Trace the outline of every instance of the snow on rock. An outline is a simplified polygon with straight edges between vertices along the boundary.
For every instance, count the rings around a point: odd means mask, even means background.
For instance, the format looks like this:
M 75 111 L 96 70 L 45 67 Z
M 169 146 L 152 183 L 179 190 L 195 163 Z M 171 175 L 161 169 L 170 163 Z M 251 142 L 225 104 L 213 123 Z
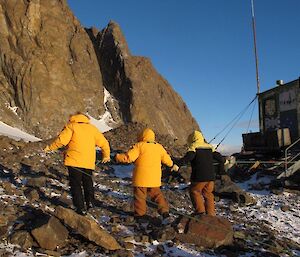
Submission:
M 95 126 L 103 133 L 112 129 L 112 127 L 108 125 L 109 123 L 113 121 L 111 115 L 108 111 L 106 111 L 103 116 L 101 116 L 99 120 L 96 119 L 90 116 L 89 116 L 91 124 L 93 124 Z
M 251 220 L 264 220 L 268 227 L 278 232 L 276 236 L 283 238 L 288 238 L 294 241 L 298 244 L 300 244 L 300 196 L 286 192 L 285 191 L 282 195 L 266 194 L 258 194 L 256 193 L 252 195 L 258 200 L 256 206 L 251 206 L 240 208 L 238 208 L 239 214 L 245 215 L 246 219 Z M 289 209 L 285 211 L 281 208 L 285 206 L 290 203 Z
M 98 128 L 102 133 L 106 132 L 110 130 L 114 127 L 115 127 L 116 123 L 113 118 L 111 114 L 108 109 L 107 104 L 108 101 L 113 101 L 113 99 L 109 92 L 105 89 L 104 90 L 104 101 L 105 113 L 101 116 L 99 120 L 96 119 L 90 116 L 89 116 L 91 124 L 92 124 Z
M 0 121 L 0 135 L 6 136 L 13 139 L 18 140 L 23 140 L 27 142 L 32 141 L 30 142 L 40 141 L 41 139 L 27 133 L 20 130 L 21 129 L 14 128 Z

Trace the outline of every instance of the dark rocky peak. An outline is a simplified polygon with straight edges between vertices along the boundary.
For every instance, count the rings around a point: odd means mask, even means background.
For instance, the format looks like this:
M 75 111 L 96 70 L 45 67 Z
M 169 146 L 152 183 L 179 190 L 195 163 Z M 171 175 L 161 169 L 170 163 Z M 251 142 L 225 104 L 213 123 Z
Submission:
M 102 51 L 106 48 L 110 48 L 115 50 L 117 55 L 122 58 L 126 58 L 130 56 L 131 56 L 130 49 L 129 51 L 128 45 L 119 25 L 115 22 L 114 21 L 110 21 L 107 27 L 101 31 L 100 47 Z

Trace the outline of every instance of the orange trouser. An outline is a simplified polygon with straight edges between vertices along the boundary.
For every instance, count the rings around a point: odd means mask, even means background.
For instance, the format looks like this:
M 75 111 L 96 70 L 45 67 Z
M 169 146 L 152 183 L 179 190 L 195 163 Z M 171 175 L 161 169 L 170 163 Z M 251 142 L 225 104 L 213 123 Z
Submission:
M 158 205 L 158 212 L 161 214 L 167 212 L 169 212 L 169 208 L 168 204 L 163 195 L 160 189 L 160 187 L 146 188 L 148 187 L 134 187 L 134 212 L 136 216 L 142 216 L 146 214 L 147 206 L 146 201 L 147 197 L 147 193 L 149 195 L 150 199 Z
M 209 215 L 215 216 L 214 196 L 213 192 L 214 188 L 214 181 L 210 181 L 206 182 L 195 182 L 191 183 L 189 190 L 190 195 L 192 203 L 197 213 L 206 213 Z

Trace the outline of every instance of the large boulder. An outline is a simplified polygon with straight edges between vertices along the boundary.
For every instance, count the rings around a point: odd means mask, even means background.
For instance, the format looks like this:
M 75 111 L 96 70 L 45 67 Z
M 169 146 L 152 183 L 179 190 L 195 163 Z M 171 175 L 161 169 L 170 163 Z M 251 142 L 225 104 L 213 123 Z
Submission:
M 215 181 L 215 194 L 223 198 L 229 198 L 242 205 L 247 205 L 256 204 L 257 200 L 247 192 L 242 189 L 235 183 L 234 183 L 228 175 L 221 175 L 220 178 Z
M 216 248 L 222 246 L 229 245 L 233 243 L 233 229 L 231 223 L 227 220 L 223 218 L 214 216 L 204 215 L 198 219 L 182 217 L 178 225 L 178 232 L 176 236 L 182 242 L 194 244 L 201 247 L 206 248 Z
M 10 242 L 13 244 L 19 245 L 23 250 L 26 250 L 30 248 L 34 245 L 34 242 L 32 237 L 29 232 L 21 230 L 15 232 L 11 235 Z
M 68 230 L 64 227 L 58 219 L 52 216 L 51 216 L 47 223 L 32 230 L 31 233 L 42 249 L 43 248 L 49 250 L 54 250 L 58 247 L 62 247 L 66 245 L 67 243 L 68 233 L 69 235 Z
M 100 227 L 98 223 L 91 219 L 85 216 L 78 215 L 77 213 L 70 209 L 65 208 L 61 206 L 58 206 L 54 214 L 68 226 L 87 239 L 106 249 L 111 250 L 117 250 L 121 248 L 121 247 L 115 239 L 115 238 L 110 235 L 107 231 Z

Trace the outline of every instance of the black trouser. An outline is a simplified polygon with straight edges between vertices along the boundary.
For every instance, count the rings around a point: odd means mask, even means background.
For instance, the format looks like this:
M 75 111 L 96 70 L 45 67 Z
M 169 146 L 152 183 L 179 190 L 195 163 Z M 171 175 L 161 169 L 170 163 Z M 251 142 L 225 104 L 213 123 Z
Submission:
M 85 208 L 84 204 L 82 188 L 83 188 L 86 207 L 88 207 L 88 205 L 94 201 L 94 189 L 93 185 L 92 174 L 93 170 L 68 166 L 69 176 L 69 181 L 71 192 L 73 204 L 77 210 L 84 210 Z

